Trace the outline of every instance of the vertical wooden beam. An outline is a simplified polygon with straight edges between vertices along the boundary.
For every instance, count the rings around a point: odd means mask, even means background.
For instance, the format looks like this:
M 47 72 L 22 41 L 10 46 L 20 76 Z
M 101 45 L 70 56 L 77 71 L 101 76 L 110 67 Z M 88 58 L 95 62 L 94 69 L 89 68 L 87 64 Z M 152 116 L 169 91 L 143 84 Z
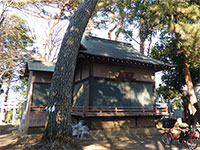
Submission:
M 92 106 L 93 105 L 92 98 L 92 87 L 93 73 L 93 62 L 91 59 L 89 62 L 89 106 Z
M 27 93 L 27 102 L 24 104 L 27 104 L 22 107 L 24 107 L 23 109 L 22 116 L 20 124 L 20 129 L 24 131 L 28 131 L 27 130 L 29 126 L 29 117 L 31 109 L 31 105 L 33 92 L 33 81 L 34 83 L 33 79 L 34 81 L 33 71 L 30 71 L 29 74 L 28 84 Z
M 155 83 L 154 81 L 153 92 L 153 104 L 155 110 L 156 107 L 156 90 Z
M 85 117 L 86 113 L 86 106 L 84 104 L 83 109 L 83 114 Z
M 116 106 L 115 108 L 115 112 L 116 114 L 118 110 Z
M 82 62 L 80 66 L 80 82 L 82 79 L 82 72 L 84 64 L 84 62 Z

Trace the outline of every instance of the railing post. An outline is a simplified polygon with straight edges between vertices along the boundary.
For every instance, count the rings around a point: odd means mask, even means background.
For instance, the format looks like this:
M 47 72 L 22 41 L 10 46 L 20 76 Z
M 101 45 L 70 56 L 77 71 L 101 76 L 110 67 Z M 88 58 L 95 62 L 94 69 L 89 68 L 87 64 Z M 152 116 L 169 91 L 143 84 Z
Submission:
M 166 106 L 166 111 L 168 114 L 168 106 Z
M 83 109 L 83 115 L 86 115 L 86 106 L 84 104 Z
M 115 108 L 115 112 L 116 114 L 118 110 L 116 106 Z

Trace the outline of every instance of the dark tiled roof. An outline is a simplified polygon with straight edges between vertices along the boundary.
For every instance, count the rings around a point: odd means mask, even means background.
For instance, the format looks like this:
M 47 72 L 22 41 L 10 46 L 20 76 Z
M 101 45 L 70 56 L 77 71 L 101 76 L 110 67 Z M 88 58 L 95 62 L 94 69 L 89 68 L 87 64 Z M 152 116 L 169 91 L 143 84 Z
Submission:
M 164 62 L 157 60 L 154 59 L 141 54 L 136 50 L 135 50 L 131 44 L 115 41 L 103 39 L 101 38 L 93 37 L 89 36 L 91 37 L 86 37 L 82 39 L 81 43 L 87 50 L 81 52 L 81 53 L 90 55 L 104 57 L 108 57 L 116 59 L 125 60 L 134 61 L 151 64 L 158 65 L 166 65 L 170 66 L 169 64 L 165 64 Z
M 28 67 L 27 65 L 28 69 L 28 70 L 37 71 L 43 71 L 50 72 L 54 72 L 55 64 L 54 63 L 46 62 L 36 60 L 32 60 L 34 61 L 28 62 Z
M 115 41 L 100 38 L 89 36 L 91 37 L 87 37 L 87 36 L 83 38 L 81 42 L 80 53 L 81 54 L 100 57 L 112 58 L 121 60 L 125 60 L 139 62 L 143 63 L 148 64 L 163 66 L 171 67 L 174 65 L 166 64 L 158 60 L 153 59 L 144 55 L 143 55 L 133 48 L 131 44 Z M 53 63 L 45 62 L 34 60 L 30 62 L 28 62 L 28 70 L 39 71 L 54 72 L 55 64 Z

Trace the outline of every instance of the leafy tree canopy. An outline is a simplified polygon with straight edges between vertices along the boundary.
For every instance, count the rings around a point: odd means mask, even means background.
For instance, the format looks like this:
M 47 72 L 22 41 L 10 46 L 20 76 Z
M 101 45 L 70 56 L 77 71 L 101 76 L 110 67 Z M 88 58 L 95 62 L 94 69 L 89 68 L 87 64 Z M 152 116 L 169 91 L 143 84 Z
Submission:
M 25 21 L 19 17 L 15 15 L 11 15 L 7 16 L 3 23 L 0 27 L 0 42 L 1 46 L 0 57 L 1 61 L 0 62 L 0 77 L 1 81 L 6 78 L 12 76 L 12 78 L 17 77 L 21 74 L 22 70 L 21 71 L 21 66 L 23 65 L 25 60 L 29 59 L 32 54 L 28 49 L 28 47 L 31 47 L 34 39 L 28 34 L 29 30 L 29 29 L 26 25 Z
M 159 93 L 163 95 L 165 99 L 182 98 L 184 107 L 186 112 L 189 102 L 192 108 L 194 103 L 196 103 L 195 97 L 193 93 L 193 83 L 194 85 L 199 82 L 200 76 L 200 72 L 199 68 L 200 64 L 200 43 L 200 5 L 194 1 L 177 1 L 173 0 L 171 1 L 155 1 L 151 7 L 151 11 L 155 14 L 155 29 L 160 31 L 160 41 L 152 50 L 151 56 L 155 58 L 160 59 L 165 62 L 175 63 L 176 67 L 172 70 L 170 70 L 164 73 L 163 79 L 164 83 L 158 90 Z M 184 93 L 183 88 L 187 84 L 187 92 L 188 96 Z M 189 114 L 194 114 L 193 109 Z
M 162 32 L 162 36 L 164 37 L 164 35 L 169 35 L 174 38 L 178 40 L 176 45 L 179 50 L 177 53 L 183 53 L 184 57 L 188 59 L 189 63 L 193 65 L 193 66 L 197 66 L 199 65 L 200 57 L 200 50 L 199 52 L 200 46 L 200 7 L 197 3 L 188 1 L 173 0 L 171 1 L 156 1 L 151 7 L 151 9 L 154 14 L 156 19 L 155 20 L 156 29 L 157 29 Z

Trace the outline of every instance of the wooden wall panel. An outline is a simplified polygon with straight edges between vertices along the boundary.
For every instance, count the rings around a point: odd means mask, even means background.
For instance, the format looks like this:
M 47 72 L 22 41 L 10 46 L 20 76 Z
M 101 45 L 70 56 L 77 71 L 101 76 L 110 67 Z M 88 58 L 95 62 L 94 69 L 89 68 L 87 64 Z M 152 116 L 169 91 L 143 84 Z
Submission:
M 113 78 L 113 79 L 121 72 L 130 72 L 134 74 L 133 78 L 137 80 L 138 81 L 155 82 L 155 78 L 154 71 L 150 69 L 137 68 L 129 67 L 122 66 L 110 65 L 95 63 L 94 65 L 94 69 L 93 74 L 94 72 L 94 77 L 98 77 Z
M 53 73 L 49 72 L 40 72 L 34 71 L 33 73 L 32 82 L 48 83 L 51 83 L 51 81 Z

